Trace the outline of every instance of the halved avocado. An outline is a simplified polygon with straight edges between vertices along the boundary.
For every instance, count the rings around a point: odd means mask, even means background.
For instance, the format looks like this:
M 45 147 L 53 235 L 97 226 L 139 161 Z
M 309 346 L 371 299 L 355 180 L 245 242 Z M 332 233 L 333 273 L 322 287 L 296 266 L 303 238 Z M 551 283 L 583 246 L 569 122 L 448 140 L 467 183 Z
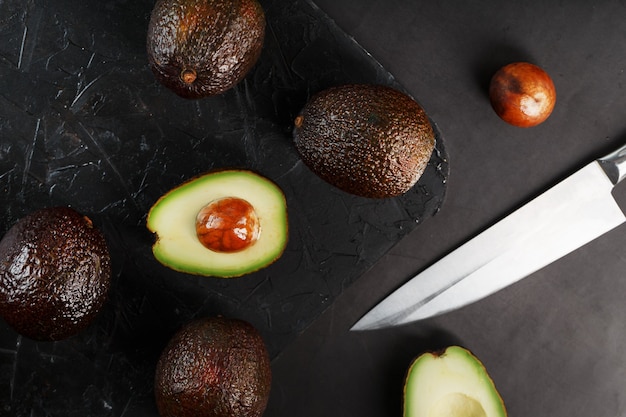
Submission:
M 423 354 L 413 361 L 408 371 L 405 383 L 404 394 L 404 417 L 506 417 L 507 413 L 502 399 L 481 361 L 468 350 L 458 346 L 450 346 L 444 352 Z
M 157 260 L 171 269 L 190 274 L 228 278 L 241 276 L 268 266 L 280 257 L 285 249 L 288 237 L 288 221 L 286 200 L 282 191 L 274 182 L 253 172 L 244 170 L 223 170 L 209 173 L 188 181 L 168 192 L 155 203 L 149 212 L 147 220 L 147 228 L 156 234 L 156 241 L 152 247 L 153 253 Z M 209 208 L 215 208 L 218 212 L 214 211 L 207 224 L 206 213 Z M 242 206 L 252 210 L 242 211 Z M 207 232 L 208 223 L 212 224 Z

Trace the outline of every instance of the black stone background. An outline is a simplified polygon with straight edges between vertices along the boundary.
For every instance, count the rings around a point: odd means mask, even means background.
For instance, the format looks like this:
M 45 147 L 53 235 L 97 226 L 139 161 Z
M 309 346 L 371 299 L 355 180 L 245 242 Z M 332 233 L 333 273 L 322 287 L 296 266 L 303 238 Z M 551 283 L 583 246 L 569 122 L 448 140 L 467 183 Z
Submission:
M 276 382 L 267 416 L 402 416 L 403 377 L 412 359 L 420 353 L 456 342 L 470 349 L 484 362 L 504 399 L 510 416 L 626 416 L 626 363 L 626 302 L 626 233 L 623 225 L 501 292 L 449 314 L 397 328 L 361 333 L 349 332 L 350 327 L 373 306 L 409 278 L 530 199 L 589 162 L 622 146 L 626 141 L 626 4 L 620 0 L 434 1 L 318 0 L 317 4 L 376 59 L 418 100 L 443 132 L 450 165 L 445 201 L 437 215 L 410 233 L 355 282 L 273 363 Z M 549 120 L 534 129 L 518 129 L 499 121 L 486 98 L 489 79 L 502 64 L 525 59 L 543 67 L 553 78 L 557 91 L 557 104 Z M 619 184 L 612 193 L 622 208 L 626 208 L 626 184 Z
M 106 235 L 112 252 L 114 275 L 110 300 L 96 322 L 86 331 L 70 339 L 53 343 L 37 343 L 22 337 L 0 322 L 0 416 L 156 416 L 151 389 L 155 362 L 167 339 L 184 323 L 196 317 L 219 314 L 248 320 L 260 330 L 274 359 L 289 346 L 340 293 L 374 265 L 393 246 L 439 209 L 445 193 L 448 164 L 442 138 L 437 126 L 438 145 L 428 169 L 417 186 L 403 197 L 381 201 L 352 197 L 317 179 L 300 161 L 291 144 L 292 120 L 310 95 L 328 86 L 351 82 L 383 83 L 401 88 L 392 75 L 311 3 L 304 1 L 262 1 L 268 18 L 267 37 L 261 60 L 242 84 L 222 95 L 197 101 L 183 100 L 156 83 L 146 63 L 145 36 L 152 1 L 1 0 L 0 4 L 0 229 L 2 233 L 26 213 L 43 206 L 68 205 L 89 216 Z M 285 192 L 289 209 L 289 242 L 285 254 L 273 265 L 249 276 L 227 280 L 186 275 L 169 270 L 156 262 L 149 249 L 153 239 L 144 226 L 148 208 L 166 191 L 195 176 L 217 168 L 246 168 L 273 179 Z

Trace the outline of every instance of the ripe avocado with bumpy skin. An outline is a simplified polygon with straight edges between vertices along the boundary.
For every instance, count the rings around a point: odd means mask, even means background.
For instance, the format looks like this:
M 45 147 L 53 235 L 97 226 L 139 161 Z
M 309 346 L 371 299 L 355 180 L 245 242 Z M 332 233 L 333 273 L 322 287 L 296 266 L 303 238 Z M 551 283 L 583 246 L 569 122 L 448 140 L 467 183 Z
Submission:
M 260 417 L 266 409 L 271 387 L 271 368 L 269 356 L 262 338 L 256 329 L 249 323 L 242 320 L 219 317 L 209 317 L 195 320 L 184 326 L 170 340 L 158 360 L 155 375 L 155 397 L 160 417 Z
M 191 274 L 228 278 L 241 276 L 268 266 L 282 255 L 288 241 L 288 216 L 285 196 L 277 184 L 266 178 L 247 170 L 222 170 L 208 173 L 188 181 L 166 193 L 153 205 L 148 214 L 147 228 L 157 236 L 153 248 L 153 253 L 157 260 L 172 269 Z
M 0 314 L 15 331 L 31 339 L 44 341 L 61 340 L 77 334 L 88 326 L 94 319 L 107 299 L 111 277 L 110 254 L 104 237 L 88 218 L 68 207 L 53 207 L 38 210 L 22 218 L 9 229 L 0 242 Z
M 479 359 L 466 349 L 458 346 L 450 346 L 444 351 L 433 353 L 426 353 L 421 355 L 413 361 L 407 373 L 404 391 L 404 417 L 506 417 L 507 413 L 503 401 L 486 369 Z
M 309 100 L 295 120 L 294 136 L 295 146 L 303 161 L 314 173 L 329 183 L 346 192 L 363 197 L 376 198 L 394 197 L 405 193 L 415 185 L 426 168 L 435 146 L 435 135 L 429 120 L 421 106 L 407 95 L 393 88 L 381 85 L 356 84 L 333 87 L 316 94 Z
M 243 80 L 256 63 L 261 54 L 265 35 L 265 14 L 257 0 L 158 0 L 152 11 L 149 23 L 147 37 L 147 52 L 150 66 L 157 80 L 180 96 L 189 99 L 194 99 L 221 94 Z

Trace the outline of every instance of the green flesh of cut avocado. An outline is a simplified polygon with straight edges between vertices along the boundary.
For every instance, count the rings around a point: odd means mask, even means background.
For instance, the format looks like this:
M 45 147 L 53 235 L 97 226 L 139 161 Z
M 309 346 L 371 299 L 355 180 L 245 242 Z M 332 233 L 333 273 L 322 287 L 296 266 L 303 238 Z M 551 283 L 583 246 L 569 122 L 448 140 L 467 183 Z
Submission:
M 493 382 L 482 363 L 470 352 L 462 347 L 450 346 L 441 354 L 425 353 L 414 360 L 408 371 L 405 383 L 404 400 L 404 417 L 506 417 L 507 413 L 503 402 Z
M 287 243 L 288 230 L 286 201 L 282 190 L 273 182 L 252 172 L 243 170 L 226 170 L 209 173 L 184 183 L 165 194 L 154 205 L 149 212 L 147 220 L 147 228 L 156 235 L 156 241 L 152 248 L 153 254 L 158 261 L 171 269 L 190 274 L 225 278 L 241 276 L 258 270 L 271 264 L 281 256 Z M 211 202 L 226 197 L 234 197 L 247 201 L 254 208 L 260 227 L 260 233 L 256 242 L 241 251 L 227 253 L 210 250 L 201 243 L 196 234 L 196 218 L 201 209 Z

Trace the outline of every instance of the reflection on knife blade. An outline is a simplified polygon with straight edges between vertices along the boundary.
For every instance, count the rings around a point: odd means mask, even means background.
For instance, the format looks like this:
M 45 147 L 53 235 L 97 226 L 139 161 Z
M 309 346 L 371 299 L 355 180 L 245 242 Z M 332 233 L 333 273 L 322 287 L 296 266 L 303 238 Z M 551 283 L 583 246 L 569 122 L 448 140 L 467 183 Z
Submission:
M 410 280 L 390 295 L 358 321 L 350 330 L 369 330 L 404 324 L 441 314 L 477 301 L 514 283 L 562 257 L 623 223 L 626 218 L 611 194 L 613 188 L 625 175 L 626 146 L 589 164 L 463 245 Z

